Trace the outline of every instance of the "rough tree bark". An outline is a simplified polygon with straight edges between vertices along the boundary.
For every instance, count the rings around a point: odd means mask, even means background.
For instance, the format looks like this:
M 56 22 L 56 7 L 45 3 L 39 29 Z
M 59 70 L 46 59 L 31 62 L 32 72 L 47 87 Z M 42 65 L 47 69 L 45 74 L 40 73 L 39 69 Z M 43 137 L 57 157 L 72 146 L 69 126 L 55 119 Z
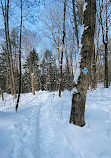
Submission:
M 77 85 L 76 83 L 76 88 L 77 90 L 73 93 L 72 100 L 72 105 L 70 119 L 70 123 L 77 125 L 81 127 L 85 125 L 85 108 L 86 96 L 89 84 L 89 78 L 91 66 L 91 58 L 92 54 L 94 51 L 94 38 L 96 13 L 96 0 L 85 0 L 86 10 L 84 11 L 83 28 L 84 28 L 83 33 L 81 39 L 82 48 L 80 50 L 81 61 L 80 62 L 80 74 L 78 78 Z M 88 69 L 88 72 L 85 76 L 84 73 L 82 71 L 85 67 Z

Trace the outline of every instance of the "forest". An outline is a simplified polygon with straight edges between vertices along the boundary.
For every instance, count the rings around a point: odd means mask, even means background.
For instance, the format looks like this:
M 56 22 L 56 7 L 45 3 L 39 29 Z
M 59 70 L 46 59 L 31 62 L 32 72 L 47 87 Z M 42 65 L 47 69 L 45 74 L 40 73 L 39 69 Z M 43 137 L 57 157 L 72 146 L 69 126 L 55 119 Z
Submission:
M 32 144 L 28 141 L 30 147 L 23 150 L 23 155 L 21 154 L 22 146 L 19 151 L 16 147 L 13 154 L 8 151 L 9 157 L 2 150 L 3 141 L 0 146 L 0 153 L 2 153 L 2 158 L 42 158 L 52 158 L 51 152 L 57 152 L 58 148 L 55 147 L 52 151 L 50 140 L 45 138 L 45 132 L 43 140 L 50 144 L 49 153 L 46 152 L 46 148 L 43 143 L 43 156 L 40 145 L 42 133 L 40 137 L 41 130 L 45 131 L 45 117 L 41 123 L 43 115 L 39 116 L 43 109 L 47 120 L 48 115 L 52 114 L 51 119 L 53 119 L 53 114 L 58 114 L 55 118 L 54 132 L 59 129 L 58 125 L 61 124 L 61 128 L 63 127 L 60 121 L 57 125 L 57 119 L 61 118 L 60 120 L 64 119 L 67 123 L 68 129 L 76 133 L 78 130 L 75 128 L 81 127 L 85 128 L 91 126 L 87 122 L 87 115 L 91 117 L 91 110 L 100 108 L 101 113 L 100 117 L 102 118 L 101 103 L 105 110 L 103 110 L 109 122 L 111 121 L 111 101 L 110 97 L 111 93 L 110 87 L 111 81 L 111 0 L 0 0 L 0 100 L 0 118 L 9 120 L 14 118 L 18 124 L 13 127 L 19 131 L 20 129 L 19 124 L 24 124 L 23 132 L 28 136 L 25 127 L 24 121 L 20 122 L 21 118 L 29 120 L 33 119 L 36 121 L 34 126 L 32 121 L 26 125 L 28 130 L 29 126 L 31 126 L 31 130 L 38 130 L 34 127 L 36 126 L 40 129 L 33 135 L 30 134 L 29 138 L 34 139 L 31 143 L 38 139 L 38 143 L 33 145 L 37 146 L 35 149 L 31 149 Z M 83 151 L 84 154 L 80 153 L 74 156 L 74 154 L 79 147 L 72 152 L 73 148 L 72 147 L 63 155 L 62 155 L 65 151 L 64 140 L 68 134 L 63 132 L 64 139 L 61 138 L 62 144 L 64 148 L 61 149 L 60 155 L 59 157 L 56 153 L 54 158 L 66 158 L 64 157 L 70 158 L 74 157 L 76 158 L 93 157 L 88 153 Z M 104 154 L 98 153 L 94 158 L 110 158 L 111 154 L 109 150 Z M 106 133 L 109 132 L 110 145 L 106 145 L 108 148 L 111 144 L 111 128 L 109 128 L 111 124 L 107 125 Z M 91 108 L 89 114 L 86 114 L 88 106 Z M 11 114 L 13 108 L 13 117 L 6 118 Z M 3 129 L 0 122 L 0 130 L 3 134 Z M 95 111 L 96 118 L 97 120 L 98 116 L 97 111 Z M 30 148 L 32 155 L 28 154 Z M 49 124 L 53 126 L 53 123 L 49 121 Z M 59 109 L 60 107 L 60 116 L 58 115 Z M 21 134 L 20 139 L 22 140 L 23 136 Z M 5 116 L 4 112 L 8 112 L 6 116 Z M 70 136 L 70 141 L 74 138 Z M 42 128 L 42 123 L 44 124 L 44 128 Z M 38 156 L 33 153 L 39 153 Z M 24 107 L 24 111 L 22 111 L 23 105 Z M 62 115 L 66 112 L 66 116 Z M 17 115 L 19 121 L 16 120 Z M 49 131 L 49 138 L 50 136 L 50 132 L 51 128 Z M 101 96 L 98 100 L 99 94 Z M 72 124 L 76 130 L 73 129 Z M 2 134 L 0 137 L 2 141 Z M 68 148 L 70 143 L 68 141 Z M 17 151 L 18 157 L 16 154 Z

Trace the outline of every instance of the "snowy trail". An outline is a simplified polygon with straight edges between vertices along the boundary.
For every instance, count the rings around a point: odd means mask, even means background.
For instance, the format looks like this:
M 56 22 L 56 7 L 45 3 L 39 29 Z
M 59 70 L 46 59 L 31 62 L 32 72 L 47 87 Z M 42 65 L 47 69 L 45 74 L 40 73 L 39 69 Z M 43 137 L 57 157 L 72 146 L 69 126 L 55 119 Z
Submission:
M 60 99 L 57 92 L 37 92 L 35 96 L 32 96 L 32 94 L 23 94 L 21 98 L 19 109 L 17 113 L 15 113 L 14 104 L 9 96 L 3 108 L 3 102 L 0 106 L 0 157 L 3 158 L 64 158 L 111 158 L 111 152 L 110 148 L 111 144 L 111 86 L 108 90 L 101 88 L 95 91 L 89 91 L 87 95 L 86 110 L 86 126 L 82 128 L 73 125 L 68 123 L 69 122 L 71 99 L 71 94 L 65 90 Z M 9 102 L 13 104 L 10 106 Z
M 13 157 L 14 158 L 21 158 L 21 153 L 24 158 L 40 158 L 41 149 L 40 148 L 40 113 L 41 109 L 44 104 L 42 103 L 46 100 L 45 99 L 40 101 L 40 96 L 36 96 L 39 98 L 37 99 L 36 97 L 27 103 L 30 104 L 30 102 L 33 106 L 27 108 L 23 108 L 25 109 L 21 111 L 21 110 L 16 114 L 19 116 L 16 116 L 19 121 L 20 122 L 16 124 L 15 127 L 17 131 L 17 135 L 15 137 L 19 139 L 16 139 L 16 144 L 14 148 Z M 39 103 L 39 104 L 37 103 L 38 101 Z M 25 116 L 24 114 L 25 112 Z
M 16 146 L 15 144 L 14 149 L 13 158 L 17 157 L 16 158 L 22 157 L 21 156 L 21 152 L 22 154 L 22 156 L 25 157 L 29 158 L 33 158 L 37 151 L 36 152 L 37 146 L 37 144 L 35 140 L 33 140 L 37 138 L 37 128 L 38 126 L 36 117 L 38 113 L 39 109 L 40 108 L 36 107 L 32 108 L 32 112 L 31 109 L 27 111 L 26 115 L 25 116 L 21 116 L 21 115 L 18 117 L 19 121 L 19 123 L 15 125 L 16 131 L 17 129 L 16 133 L 17 135 L 15 136 L 16 142 Z M 27 116 L 29 117 L 26 117 Z

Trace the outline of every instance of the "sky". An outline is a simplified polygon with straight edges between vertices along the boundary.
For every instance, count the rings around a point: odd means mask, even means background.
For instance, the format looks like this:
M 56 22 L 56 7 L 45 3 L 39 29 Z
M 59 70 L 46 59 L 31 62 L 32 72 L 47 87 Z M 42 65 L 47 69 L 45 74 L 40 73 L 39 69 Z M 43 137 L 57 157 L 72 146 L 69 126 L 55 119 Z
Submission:
M 47 48 L 51 46 L 51 40 L 45 38 L 43 33 L 42 30 L 45 29 L 43 24 L 43 20 L 42 22 L 41 19 L 46 13 L 46 9 L 45 8 L 52 5 L 52 9 L 53 7 L 53 3 L 57 2 L 57 0 L 23 0 L 23 30 L 27 30 L 26 29 L 36 33 L 39 39 L 40 35 L 41 37 L 40 42 L 41 40 L 41 47 L 39 42 L 39 44 L 40 48 L 38 48 L 39 52 L 43 47 Z M 10 13 L 9 11 L 10 17 L 9 21 L 10 23 L 10 31 L 13 27 L 17 27 L 19 30 L 20 24 L 20 1 L 16 0 L 10 0 Z M 0 8 L 0 27 L 3 28 L 4 28 L 3 18 L 2 13 Z M 5 1 L 3 0 L 2 0 L 3 2 Z

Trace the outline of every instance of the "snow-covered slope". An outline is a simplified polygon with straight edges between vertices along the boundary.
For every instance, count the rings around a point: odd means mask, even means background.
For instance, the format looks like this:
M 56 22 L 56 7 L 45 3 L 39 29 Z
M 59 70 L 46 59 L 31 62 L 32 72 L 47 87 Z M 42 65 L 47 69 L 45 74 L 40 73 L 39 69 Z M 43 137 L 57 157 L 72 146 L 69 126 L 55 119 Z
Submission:
M 4 102 L 0 101 L 0 158 L 111 158 L 111 88 L 107 89 L 99 88 L 98 90 L 90 92 L 90 90 L 87 95 L 86 110 L 86 125 L 82 128 L 69 124 L 70 111 L 71 107 L 71 93 L 67 91 L 63 92 L 61 98 L 58 97 L 58 92 L 36 92 L 36 96 L 32 96 L 32 94 L 22 94 L 19 109 L 17 113 L 15 112 L 13 99 L 9 94 L 4 98 L 6 98 Z

